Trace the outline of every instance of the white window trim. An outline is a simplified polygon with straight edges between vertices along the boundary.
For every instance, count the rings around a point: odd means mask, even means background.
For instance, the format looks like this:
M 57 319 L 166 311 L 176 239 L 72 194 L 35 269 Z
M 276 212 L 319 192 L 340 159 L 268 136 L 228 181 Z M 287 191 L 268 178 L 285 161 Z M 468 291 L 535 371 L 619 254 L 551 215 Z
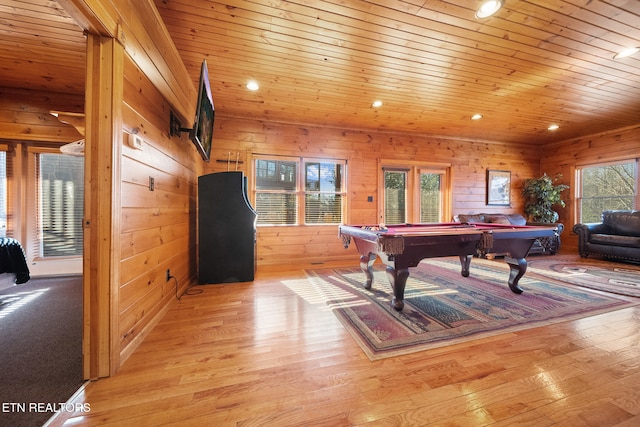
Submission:
M 418 223 L 420 218 L 420 174 L 425 172 L 441 174 L 443 178 L 441 184 L 442 190 L 442 209 L 440 222 L 450 222 L 452 217 L 452 190 L 451 186 L 453 181 L 452 172 L 452 163 L 411 161 L 402 161 L 386 159 L 379 159 L 378 164 L 378 210 L 377 215 L 379 223 L 384 223 L 385 193 L 384 171 L 388 170 L 407 171 L 408 176 L 407 189 L 407 218 L 406 216 L 407 223 Z
M 628 163 L 635 163 L 635 172 L 634 205 L 634 209 L 638 209 L 640 205 L 639 179 L 640 169 L 640 158 L 623 158 L 609 161 L 594 163 L 577 164 L 574 169 L 574 197 L 575 201 L 574 206 L 574 218 L 576 218 L 576 222 L 580 222 L 582 217 L 582 174 L 584 169 L 603 167 L 616 165 L 620 165 Z
M 348 192 L 347 188 L 348 184 L 348 160 L 325 157 L 273 155 L 253 153 L 250 157 L 251 167 L 251 177 L 250 181 L 251 197 L 254 207 L 256 207 L 257 194 L 261 192 L 268 192 L 268 190 L 257 190 L 257 175 L 256 160 L 288 161 L 297 163 L 297 171 L 295 196 L 297 201 L 296 224 L 257 224 L 256 227 L 335 227 L 337 223 L 305 223 L 305 196 L 307 192 L 304 187 L 305 173 L 305 164 L 308 162 L 322 162 L 339 164 L 343 164 L 342 188 L 341 192 L 331 193 L 342 195 L 342 215 L 343 223 L 347 221 L 348 205 Z M 278 190 L 273 192 L 281 193 Z
M 38 235 L 36 235 L 38 227 L 29 223 L 37 217 L 35 213 L 37 208 L 34 194 L 30 191 L 28 195 L 24 195 L 25 199 L 23 202 L 26 209 L 26 215 L 24 216 L 26 224 L 23 246 L 27 255 L 27 262 L 32 276 L 42 276 L 76 274 L 81 274 L 83 270 L 83 256 L 71 257 L 49 257 L 45 258 L 37 256 L 39 249 L 36 245 Z M 47 147 L 28 147 L 26 151 L 28 156 L 27 162 L 26 187 L 35 191 L 37 187 L 35 168 L 35 161 L 34 154 L 51 153 L 60 154 L 59 150 Z

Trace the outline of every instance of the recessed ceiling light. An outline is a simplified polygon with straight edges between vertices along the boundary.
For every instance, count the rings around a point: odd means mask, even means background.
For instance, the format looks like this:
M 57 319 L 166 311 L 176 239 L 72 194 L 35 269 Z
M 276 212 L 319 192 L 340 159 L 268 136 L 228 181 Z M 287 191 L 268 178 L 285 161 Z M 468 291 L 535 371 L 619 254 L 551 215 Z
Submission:
M 559 129 L 559 125 L 555 124 L 553 124 L 548 127 L 549 132 L 550 131 L 554 131 L 558 129 Z
M 478 19 L 482 19 L 490 17 L 496 13 L 502 8 L 503 4 L 503 0 L 489 0 L 484 2 L 476 12 L 475 17 Z
M 255 91 L 256 91 L 259 89 L 259 85 L 255 80 L 251 80 L 249 81 L 248 81 L 246 86 L 248 90 Z
M 382 106 L 383 104 L 384 103 L 380 100 L 376 100 L 372 103 L 372 107 L 377 108 Z
M 621 51 L 612 58 L 616 59 L 622 59 L 640 52 L 640 47 L 630 47 L 632 48 L 627 48 Z
M 475 114 L 470 118 L 473 120 L 479 120 L 483 117 L 482 114 Z

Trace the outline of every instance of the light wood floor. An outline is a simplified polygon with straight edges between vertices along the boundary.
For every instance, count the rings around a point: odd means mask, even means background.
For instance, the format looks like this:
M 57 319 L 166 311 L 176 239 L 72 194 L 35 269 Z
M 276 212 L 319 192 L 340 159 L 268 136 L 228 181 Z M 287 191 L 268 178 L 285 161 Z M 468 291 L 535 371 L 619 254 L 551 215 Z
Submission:
M 640 308 L 625 309 L 585 319 L 505 335 L 481 341 L 372 362 L 365 355 L 323 302 L 305 294 L 300 286 L 303 271 L 261 275 L 252 283 L 202 286 L 199 294 L 182 296 L 115 376 L 88 384 L 74 402 L 90 404 L 90 412 L 69 417 L 63 425 L 76 426 L 184 426 L 482 426 L 640 426 Z M 51 424 L 62 425 L 63 416 Z

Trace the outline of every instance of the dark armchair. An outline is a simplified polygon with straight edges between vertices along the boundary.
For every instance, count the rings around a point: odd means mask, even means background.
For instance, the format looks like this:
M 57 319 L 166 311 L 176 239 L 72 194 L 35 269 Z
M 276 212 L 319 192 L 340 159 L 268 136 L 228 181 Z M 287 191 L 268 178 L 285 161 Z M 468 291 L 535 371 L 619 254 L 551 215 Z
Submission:
M 578 236 L 578 251 L 583 258 L 593 255 L 611 259 L 634 261 L 640 261 L 640 211 L 634 210 L 610 210 L 602 212 L 602 223 L 580 223 L 574 225 L 573 230 Z

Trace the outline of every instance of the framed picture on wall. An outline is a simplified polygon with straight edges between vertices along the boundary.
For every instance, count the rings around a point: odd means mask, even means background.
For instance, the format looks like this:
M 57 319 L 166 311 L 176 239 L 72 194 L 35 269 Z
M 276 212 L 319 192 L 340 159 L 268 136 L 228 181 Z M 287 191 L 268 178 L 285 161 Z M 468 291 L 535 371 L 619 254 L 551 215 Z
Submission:
M 510 193 L 511 175 L 510 171 L 496 170 L 487 170 L 486 196 L 487 198 L 486 205 L 510 206 Z

